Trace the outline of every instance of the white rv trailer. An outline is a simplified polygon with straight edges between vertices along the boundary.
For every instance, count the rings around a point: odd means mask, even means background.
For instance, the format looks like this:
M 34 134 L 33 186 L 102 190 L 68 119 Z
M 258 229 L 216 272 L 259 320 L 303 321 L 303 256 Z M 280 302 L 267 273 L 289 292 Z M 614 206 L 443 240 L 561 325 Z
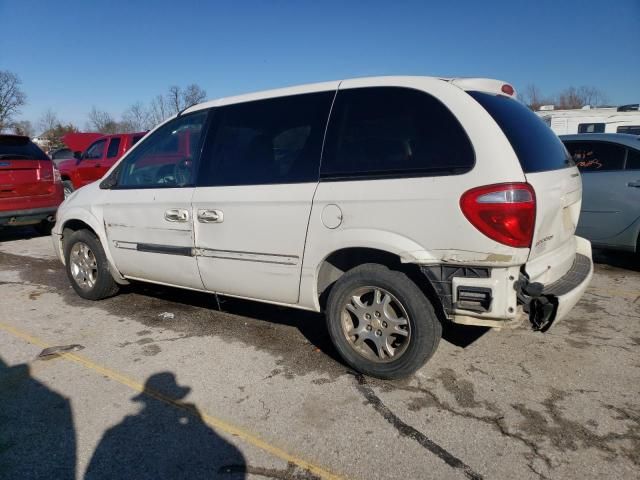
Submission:
M 581 109 L 563 110 L 556 110 L 551 106 L 543 106 L 537 113 L 550 127 L 558 135 L 584 133 L 623 133 L 640 135 L 640 112 L 637 104 L 618 107 L 597 108 L 585 107 Z

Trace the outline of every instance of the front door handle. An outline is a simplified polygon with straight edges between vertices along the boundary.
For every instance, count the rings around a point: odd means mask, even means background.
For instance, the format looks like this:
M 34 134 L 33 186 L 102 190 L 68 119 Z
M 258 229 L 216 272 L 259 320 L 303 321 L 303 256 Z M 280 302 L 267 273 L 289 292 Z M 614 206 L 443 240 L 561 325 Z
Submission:
M 223 212 L 220 210 L 198 210 L 197 214 L 197 218 L 199 222 L 204 223 L 222 223 L 224 218 Z
M 188 210 L 175 208 L 176 209 L 169 209 L 165 211 L 164 216 L 165 220 L 172 222 L 187 222 L 189 218 L 189 214 Z
M 628 182 L 627 186 L 630 187 L 640 188 L 640 180 L 633 182 Z

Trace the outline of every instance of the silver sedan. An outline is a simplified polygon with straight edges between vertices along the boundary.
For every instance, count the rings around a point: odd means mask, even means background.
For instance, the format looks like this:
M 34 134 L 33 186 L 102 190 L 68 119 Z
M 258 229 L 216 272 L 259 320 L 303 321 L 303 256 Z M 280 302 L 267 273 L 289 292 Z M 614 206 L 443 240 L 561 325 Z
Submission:
M 640 136 L 611 133 L 601 134 L 581 134 L 560 136 L 582 174 L 583 186 L 583 198 L 581 214 L 576 234 L 590 240 L 594 246 L 601 248 L 640 252 Z

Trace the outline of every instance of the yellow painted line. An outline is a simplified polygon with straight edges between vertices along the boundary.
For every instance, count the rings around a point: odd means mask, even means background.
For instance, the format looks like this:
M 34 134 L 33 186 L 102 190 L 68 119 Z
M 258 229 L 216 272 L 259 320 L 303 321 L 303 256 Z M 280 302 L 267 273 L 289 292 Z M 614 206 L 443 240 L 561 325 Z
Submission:
M 206 424 L 218 430 L 237 437 L 254 446 L 274 456 L 291 463 L 324 479 L 331 480 L 343 480 L 344 478 L 310 462 L 289 453 L 282 449 L 271 444 L 252 433 L 232 424 L 200 411 L 200 416 Z M 97 364 L 81 356 L 71 353 L 60 353 L 60 357 L 83 366 L 130 388 L 178 409 L 193 413 L 194 409 L 172 398 L 152 389 L 146 388 L 141 384 L 128 377 L 110 369 Z M 51 346 L 42 340 L 7 324 L 0 322 L 0 330 L 4 331 L 33 345 L 43 348 L 47 348 Z

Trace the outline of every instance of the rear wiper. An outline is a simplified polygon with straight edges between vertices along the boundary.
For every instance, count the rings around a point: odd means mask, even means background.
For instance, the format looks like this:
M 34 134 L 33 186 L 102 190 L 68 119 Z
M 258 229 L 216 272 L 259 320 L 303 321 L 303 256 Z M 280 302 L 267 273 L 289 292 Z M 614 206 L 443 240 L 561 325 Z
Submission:
M 0 154 L 0 159 L 34 159 L 30 157 L 25 155 L 13 154 Z

